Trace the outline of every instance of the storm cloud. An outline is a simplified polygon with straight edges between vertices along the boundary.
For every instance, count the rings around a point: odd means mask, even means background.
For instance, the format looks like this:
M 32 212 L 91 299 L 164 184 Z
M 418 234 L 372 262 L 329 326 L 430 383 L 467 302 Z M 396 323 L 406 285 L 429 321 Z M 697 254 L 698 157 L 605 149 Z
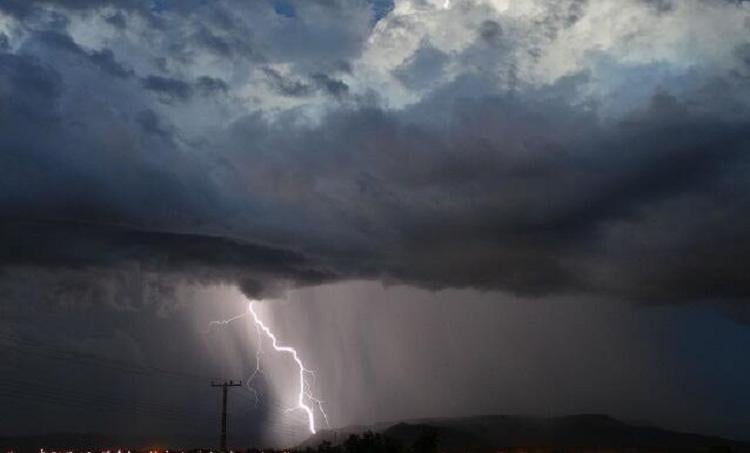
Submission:
M 364 2 L 217 2 L 190 7 L 163 2 L 9 2 L 2 6 L 0 72 L 0 199 L 2 267 L 16 276 L 19 269 L 64 269 L 93 284 L 98 271 L 137 267 L 181 281 L 235 282 L 251 289 L 284 281 L 296 286 L 347 279 L 378 279 L 436 289 L 454 287 L 506 291 L 527 296 L 570 294 L 601 295 L 643 303 L 721 302 L 745 311 L 750 289 L 745 269 L 750 251 L 749 67 L 745 54 L 750 11 L 745 3 L 697 2 L 531 2 L 525 7 L 483 0 L 452 6 L 422 1 L 397 1 L 391 10 Z M 636 30 L 624 23 L 605 31 L 598 24 L 603 16 L 615 21 L 624 16 L 641 18 Z M 702 44 L 685 51 L 690 26 L 703 36 Z M 715 36 L 714 23 L 727 31 Z

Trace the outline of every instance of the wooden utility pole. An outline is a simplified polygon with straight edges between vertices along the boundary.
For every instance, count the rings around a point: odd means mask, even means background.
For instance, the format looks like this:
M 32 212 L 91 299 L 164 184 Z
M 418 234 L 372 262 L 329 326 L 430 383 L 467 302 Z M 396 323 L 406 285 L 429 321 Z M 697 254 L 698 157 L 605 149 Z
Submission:
M 231 380 L 229 382 L 225 381 L 221 383 L 212 382 L 211 385 L 213 387 L 222 387 L 222 403 L 221 426 L 220 451 L 224 452 L 227 451 L 226 445 L 227 433 L 227 403 L 228 387 L 237 387 L 242 385 L 241 382 L 235 382 Z

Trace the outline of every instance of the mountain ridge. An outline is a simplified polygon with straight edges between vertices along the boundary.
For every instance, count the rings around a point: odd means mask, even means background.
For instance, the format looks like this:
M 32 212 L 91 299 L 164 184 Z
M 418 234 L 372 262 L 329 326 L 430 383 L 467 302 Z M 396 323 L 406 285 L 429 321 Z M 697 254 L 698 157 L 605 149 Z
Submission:
M 714 436 L 668 430 L 653 425 L 629 423 L 604 414 L 581 414 L 553 417 L 525 416 L 493 414 L 462 417 L 420 418 L 394 422 L 382 422 L 371 425 L 355 425 L 334 430 L 320 431 L 295 447 L 299 449 L 312 448 L 329 441 L 334 446 L 342 443 L 352 434 L 358 435 L 368 431 L 378 433 L 398 441 L 405 446 L 412 445 L 424 432 L 432 432 L 437 436 L 441 451 L 448 453 L 497 451 L 503 449 L 533 448 L 538 449 L 564 449 L 568 451 L 586 451 L 602 449 L 626 449 L 630 451 L 717 451 L 750 452 L 750 443 Z

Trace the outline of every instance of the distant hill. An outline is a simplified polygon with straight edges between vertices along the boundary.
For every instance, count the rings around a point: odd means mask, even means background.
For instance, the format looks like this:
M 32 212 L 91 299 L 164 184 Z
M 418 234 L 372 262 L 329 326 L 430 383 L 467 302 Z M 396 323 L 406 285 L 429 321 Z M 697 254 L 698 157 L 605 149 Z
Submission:
M 408 446 L 426 431 L 432 431 L 437 434 L 440 450 L 448 453 L 469 452 L 493 452 L 505 449 L 535 449 L 559 451 L 593 451 L 612 450 L 643 451 L 750 452 L 750 444 L 716 437 L 671 431 L 651 426 L 629 424 L 605 415 L 586 414 L 560 417 L 536 417 L 493 415 L 459 418 L 444 418 L 411 420 L 398 423 L 385 423 L 369 426 L 355 426 L 337 430 L 322 431 L 306 440 L 299 448 L 314 447 L 325 441 L 335 444 L 343 443 L 350 434 L 360 434 L 366 431 L 379 432 Z

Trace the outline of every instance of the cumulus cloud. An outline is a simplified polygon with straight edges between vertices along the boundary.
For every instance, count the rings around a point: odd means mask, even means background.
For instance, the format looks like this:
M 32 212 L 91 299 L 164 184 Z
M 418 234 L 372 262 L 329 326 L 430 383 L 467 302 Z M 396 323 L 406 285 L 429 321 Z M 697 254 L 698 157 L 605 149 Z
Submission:
M 750 124 L 747 43 L 750 8 L 743 2 L 550 1 L 516 2 L 485 0 L 458 2 L 403 0 L 391 5 L 336 1 L 244 2 L 225 1 L 199 5 L 128 2 L 5 2 L 0 9 L 0 44 L 2 265 L 5 271 L 63 269 L 94 289 L 98 272 L 119 272 L 136 267 L 164 277 L 167 286 L 192 281 L 237 282 L 249 290 L 280 279 L 302 285 L 347 278 L 379 278 L 432 288 L 463 287 L 504 290 L 527 295 L 570 293 L 599 294 L 646 303 L 716 301 L 743 308 L 750 295 L 750 282 L 742 275 L 750 250 L 748 131 Z

